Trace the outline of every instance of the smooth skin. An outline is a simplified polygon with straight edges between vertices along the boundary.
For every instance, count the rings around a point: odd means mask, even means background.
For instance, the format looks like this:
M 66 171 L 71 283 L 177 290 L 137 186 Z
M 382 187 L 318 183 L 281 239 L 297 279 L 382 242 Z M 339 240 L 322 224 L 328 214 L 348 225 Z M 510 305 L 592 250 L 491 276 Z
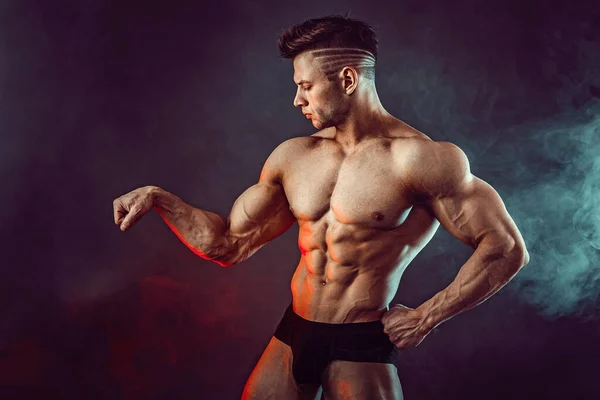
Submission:
M 390 339 L 400 350 L 415 347 L 442 322 L 483 302 L 506 284 L 529 260 L 524 241 L 497 192 L 488 184 L 471 173 L 467 158 L 462 150 L 449 142 L 437 142 L 388 113 L 381 104 L 373 82 L 362 77 L 356 68 L 344 67 L 335 80 L 328 80 L 310 53 L 305 51 L 294 59 L 294 80 L 298 86 L 294 102 L 318 130 L 314 135 L 286 140 L 274 150 L 265 163 L 258 183 L 247 190 L 236 200 L 228 217 L 192 207 L 171 193 L 154 186 L 140 188 L 114 200 L 115 223 L 125 232 L 154 207 L 177 236 L 195 253 L 222 266 L 232 266 L 245 260 L 297 221 L 299 225 L 298 245 L 302 255 L 291 281 L 293 310 L 305 319 L 329 323 L 345 323 L 381 320 Z M 298 387 L 291 373 L 292 354 L 289 346 L 272 337 L 245 385 L 242 399 L 316 399 L 323 390 L 326 399 L 403 399 L 396 367 L 390 364 L 332 361 L 323 373 L 321 384 Z M 458 239 L 475 250 L 450 285 L 415 309 L 399 305 L 389 306 L 395 295 L 404 270 L 434 235 L 440 224 Z

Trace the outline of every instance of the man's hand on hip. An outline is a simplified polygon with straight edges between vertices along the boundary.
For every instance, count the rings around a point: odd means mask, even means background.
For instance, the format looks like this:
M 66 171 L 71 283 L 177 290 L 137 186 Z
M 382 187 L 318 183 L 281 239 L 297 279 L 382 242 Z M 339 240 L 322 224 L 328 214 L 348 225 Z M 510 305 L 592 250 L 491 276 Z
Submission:
M 384 326 L 384 331 L 390 338 L 397 348 L 404 349 L 415 347 L 420 344 L 430 331 L 424 328 L 423 323 L 423 315 L 418 311 L 402 305 L 394 305 L 383 316 L 381 320 Z

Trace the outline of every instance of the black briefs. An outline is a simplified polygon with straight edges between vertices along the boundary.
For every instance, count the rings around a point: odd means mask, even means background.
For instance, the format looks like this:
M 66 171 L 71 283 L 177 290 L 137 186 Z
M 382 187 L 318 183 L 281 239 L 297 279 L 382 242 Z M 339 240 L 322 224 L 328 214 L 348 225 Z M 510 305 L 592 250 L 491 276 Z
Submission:
M 332 324 L 312 321 L 304 319 L 295 313 L 291 304 L 286 311 L 274 334 L 276 338 L 290 346 L 293 354 L 292 371 L 297 384 L 314 383 L 320 383 L 322 373 L 328 364 L 334 360 L 342 360 L 358 362 L 372 362 L 396 364 L 397 349 L 383 330 L 383 325 L 381 321 L 360 322 L 356 323 Z

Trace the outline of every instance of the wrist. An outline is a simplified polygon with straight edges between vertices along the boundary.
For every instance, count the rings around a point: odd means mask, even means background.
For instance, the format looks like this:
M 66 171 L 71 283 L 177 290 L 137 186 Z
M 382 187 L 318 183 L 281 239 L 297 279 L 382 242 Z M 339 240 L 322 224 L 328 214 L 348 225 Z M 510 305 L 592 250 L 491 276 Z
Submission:
M 430 307 L 427 307 L 427 303 L 425 303 L 416 309 L 420 314 L 420 330 L 425 333 L 429 332 L 435 328 L 441 322 L 436 319 Z
M 161 188 L 156 186 L 149 186 L 147 187 L 148 191 L 148 195 L 152 202 L 153 207 L 163 208 L 162 207 L 162 198 L 165 191 Z

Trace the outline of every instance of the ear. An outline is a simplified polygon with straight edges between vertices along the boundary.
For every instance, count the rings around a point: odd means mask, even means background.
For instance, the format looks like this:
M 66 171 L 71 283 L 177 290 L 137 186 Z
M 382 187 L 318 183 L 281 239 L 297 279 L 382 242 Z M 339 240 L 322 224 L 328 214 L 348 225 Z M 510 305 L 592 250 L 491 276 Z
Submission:
M 343 90 L 347 93 L 345 94 L 351 95 L 355 91 L 358 84 L 358 75 L 357 71 L 353 68 L 349 67 L 344 67 L 341 72 L 341 76 L 343 80 Z

